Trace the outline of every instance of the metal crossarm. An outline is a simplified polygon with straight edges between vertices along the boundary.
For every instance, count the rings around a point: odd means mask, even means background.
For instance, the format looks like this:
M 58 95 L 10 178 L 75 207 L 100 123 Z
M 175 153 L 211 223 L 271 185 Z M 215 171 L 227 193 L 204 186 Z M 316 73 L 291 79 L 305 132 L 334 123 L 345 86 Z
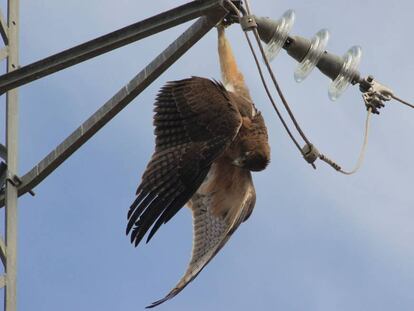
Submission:
M 205 15 L 221 6 L 221 0 L 197 0 L 165 12 L 102 36 L 36 62 L 22 67 L 10 73 L 0 76 L 0 94 L 12 89 L 56 72 L 102 54 L 144 38 L 193 19 Z

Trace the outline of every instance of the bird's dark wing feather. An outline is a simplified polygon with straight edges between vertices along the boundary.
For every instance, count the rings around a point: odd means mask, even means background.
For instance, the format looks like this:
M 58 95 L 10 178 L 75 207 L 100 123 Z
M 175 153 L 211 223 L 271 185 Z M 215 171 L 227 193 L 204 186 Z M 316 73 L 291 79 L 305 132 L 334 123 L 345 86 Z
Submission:
M 152 226 L 147 243 L 160 226 L 172 218 L 197 190 L 205 178 L 213 161 L 222 154 L 236 136 L 241 125 L 241 117 L 237 108 L 230 99 L 227 92 L 221 84 L 204 78 L 193 77 L 188 79 L 167 83 L 158 94 L 154 109 L 155 113 L 154 120 L 156 139 L 155 151 L 142 177 L 142 181 L 137 190 L 137 196 L 128 213 L 127 235 L 131 232 L 131 242 L 137 245 Z

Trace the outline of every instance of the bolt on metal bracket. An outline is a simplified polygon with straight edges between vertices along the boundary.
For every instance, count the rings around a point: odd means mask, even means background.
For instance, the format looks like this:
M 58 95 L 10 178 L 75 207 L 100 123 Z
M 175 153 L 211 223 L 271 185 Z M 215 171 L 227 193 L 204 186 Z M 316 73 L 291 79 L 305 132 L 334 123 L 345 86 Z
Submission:
M 254 16 L 252 15 L 246 15 L 241 18 L 240 23 L 241 26 L 244 31 L 249 31 L 255 29 L 253 28 L 257 28 L 257 24 Z

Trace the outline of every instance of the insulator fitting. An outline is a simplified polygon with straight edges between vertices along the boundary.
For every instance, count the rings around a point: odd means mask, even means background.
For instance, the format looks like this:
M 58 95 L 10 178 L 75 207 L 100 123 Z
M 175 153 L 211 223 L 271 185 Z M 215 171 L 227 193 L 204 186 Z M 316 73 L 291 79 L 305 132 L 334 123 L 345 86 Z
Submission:
M 331 79 L 332 81 L 336 79 L 340 73 L 343 65 L 343 61 L 342 57 L 339 56 L 331 53 L 327 51 L 325 51 L 322 55 L 317 65 L 318 69 L 325 75 Z
M 363 94 L 362 95 L 367 109 L 371 109 L 372 113 L 379 114 L 379 109 L 385 106 L 384 102 L 392 99 L 394 95 L 392 90 L 384 85 L 376 81 L 373 76 L 369 76 L 360 82 L 360 89 Z
M 288 38 L 284 46 L 284 49 L 286 49 L 287 53 L 298 62 L 302 62 L 309 50 L 311 46 L 311 41 L 303 37 L 299 36 L 295 36 L 291 37 L 288 37 Z
M 256 22 L 258 26 L 258 30 L 261 40 L 266 43 L 266 55 L 269 61 L 273 60 L 278 54 L 282 47 L 284 46 L 287 39 L 290 31 L 293 26 L 295 19 L 295 14 L 293 10 L 287 10 L 283 15 L 277 22 L 271 19 L 262 17 L 255 17 Z

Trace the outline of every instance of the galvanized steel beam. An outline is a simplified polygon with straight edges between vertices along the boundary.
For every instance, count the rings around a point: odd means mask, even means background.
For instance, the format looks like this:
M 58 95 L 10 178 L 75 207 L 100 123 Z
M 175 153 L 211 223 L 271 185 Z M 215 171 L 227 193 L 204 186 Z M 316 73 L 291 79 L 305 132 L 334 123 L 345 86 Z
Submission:
M 181 6 L 123 28 L 79 45 L 26 66 L 20 68 L 11 73 L 0 76 L 0 94 L 14 88 L 51 74 L 107 52 L 180 24 L 196 18 L 205 15 L 213 9 L 216 9 L 222 5 L 222 0 L 197 0 Z
M 6 182 L 5 197 L 5 214 L 6 226 L 5 243 L 7 248 L 5 270 L 5 311 L 17 311 L 17 299 L 16 294 L 17 286 L 16 282 L 17 268 L 17 205 L 18 191 L 16 183 Z M 6 97 L 6 137 L 7 159 L 7 178 L 17 175 L 18 167 L 18 90 L 14 89 L 7 92 Z M 7 73 L 15 70 L 19 65 L 19 49 L 18 42 L 19 20 L 19 0 L 8 0 L 8 47 L 9 53 L 7 63 Z
M 35 187 L 61 164 L 125 107 L 149 85 L 165 71 L 188 50 L 222 19 L 227 12 L 222 6 L 210 12 L 210 16 L 202 17 L 197 21 L 165 50 L 158 56 L 126 85 L 122 88 L 108 101 L 67 138 L 55 149 L 51 152 L 30 171 L 21 178 L 22 183 L 19 187 L 18 194 L 22 195 Z M 0 208 L 2 205 L 2 199 L 0 196 Z

